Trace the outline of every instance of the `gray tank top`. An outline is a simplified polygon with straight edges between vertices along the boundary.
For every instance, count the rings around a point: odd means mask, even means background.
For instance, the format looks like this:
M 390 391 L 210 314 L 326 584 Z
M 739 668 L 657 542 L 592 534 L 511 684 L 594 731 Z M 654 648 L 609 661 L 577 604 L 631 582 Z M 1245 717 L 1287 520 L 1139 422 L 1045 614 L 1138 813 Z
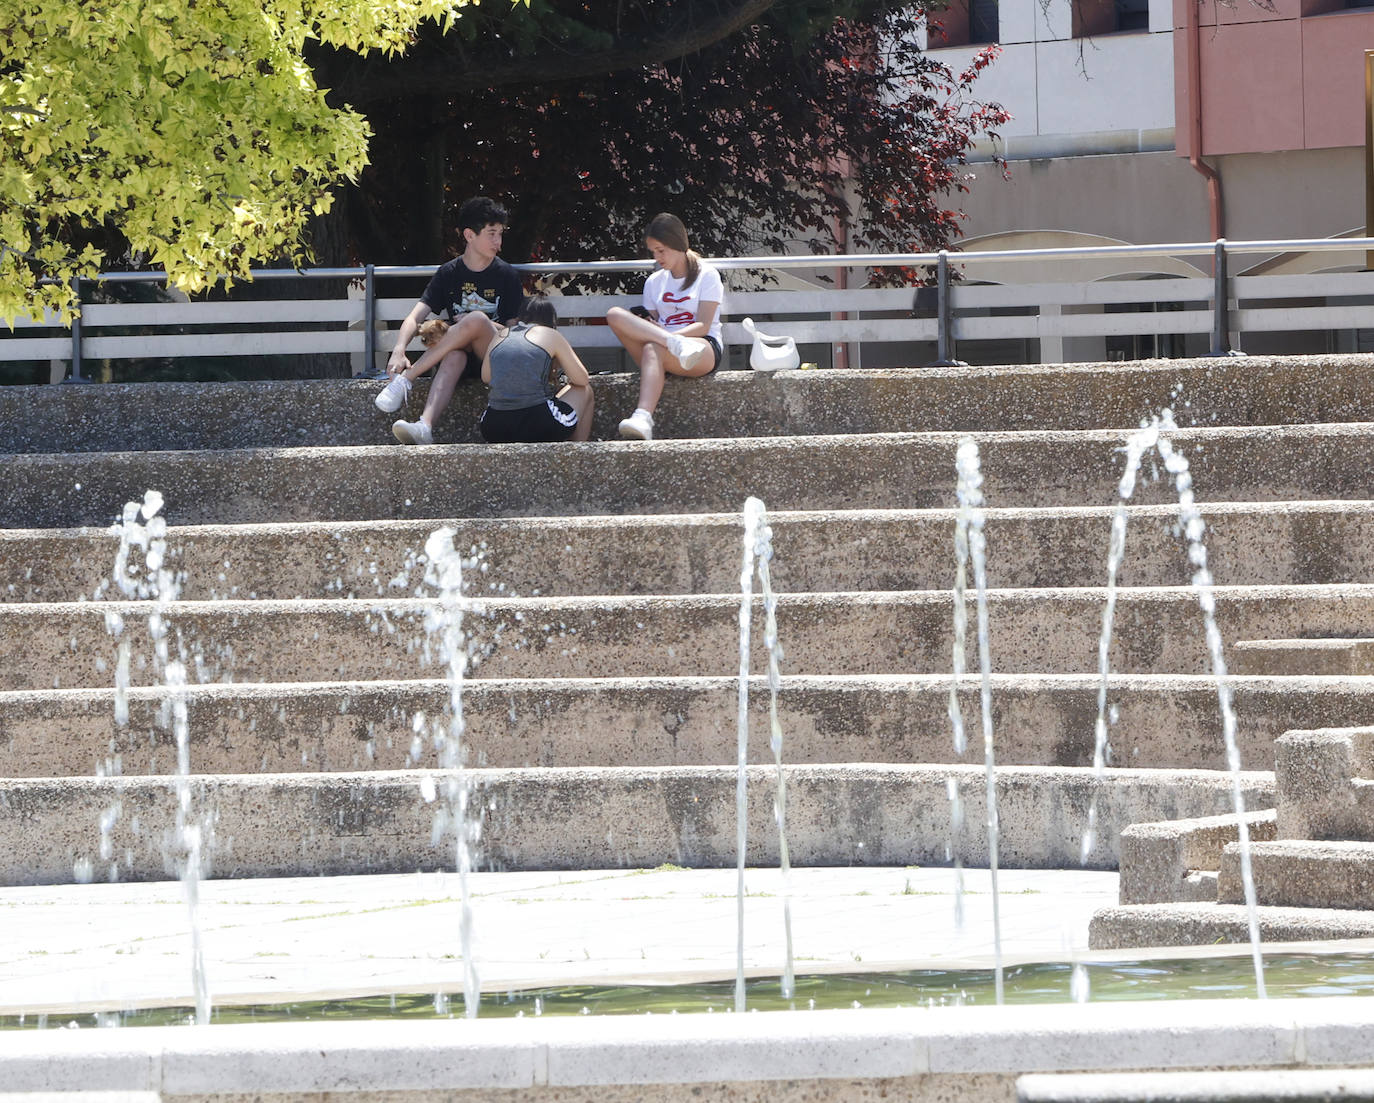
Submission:
M 488 398 L 489 407 L 500 410 L 514 410 L 542 404 L 552 393 L 549 377 L 552 359 L 549 353 L 528 339 L 528 325 L 520 323 L 510 328 L 508 337 L 492 348 L 490 355 L 490 392 Z

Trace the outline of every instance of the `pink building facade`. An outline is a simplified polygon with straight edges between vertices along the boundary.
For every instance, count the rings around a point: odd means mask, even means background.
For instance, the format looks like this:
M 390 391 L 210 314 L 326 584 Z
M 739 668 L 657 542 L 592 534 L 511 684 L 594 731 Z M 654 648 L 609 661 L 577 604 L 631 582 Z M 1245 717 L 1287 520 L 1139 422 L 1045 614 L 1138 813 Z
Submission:
M 1337 0 L 1273 0 L 1273 11 L 1240 0 L 1232 6 L 1204 0 L 1198 4 L 1202 156 L 1353 147 L 1365 143 L 1364 51 L 1374 48 L 1374 7 L 1348 8 Z M 1174 75 L 1178 152 L 1185 157 L 1192 153 L 1192 128 L 1181 124 L 1192 113 L 1186 57 L 1189 0 L 1174 0 Z

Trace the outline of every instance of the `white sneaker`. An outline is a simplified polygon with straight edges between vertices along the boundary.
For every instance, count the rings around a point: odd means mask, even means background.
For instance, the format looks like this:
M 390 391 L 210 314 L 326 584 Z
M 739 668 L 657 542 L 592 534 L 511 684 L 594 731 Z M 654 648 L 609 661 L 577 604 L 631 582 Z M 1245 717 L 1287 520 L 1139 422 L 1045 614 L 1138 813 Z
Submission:
M 387 413 L 395 412 L 401 408 L 412 388 L 412 382 L 402 374 L 393 377 L 375 397 L 374 402 L 378 409 Z
M 432 431 L 429 425 L 422 420 L 411 422 L 399 420 L 394 423 L 392 428 L 393 434 L 398 441 L 404 444 L 421 445 L 429 445 L 433 443 Z
M 641 410 L 636 410 L 632 415 L 619 423 L 619 435 L 623 438 L 630 439 L 653 440 L 653 420 L 651 415 Z
M 683 337 L 676 334 L 670 334 L 667 339 L 667 349 L 678 361 L 685 370 L 691 370 L 701 357 L 711 351 L 711 346 L 704 339 L 692 337 Z

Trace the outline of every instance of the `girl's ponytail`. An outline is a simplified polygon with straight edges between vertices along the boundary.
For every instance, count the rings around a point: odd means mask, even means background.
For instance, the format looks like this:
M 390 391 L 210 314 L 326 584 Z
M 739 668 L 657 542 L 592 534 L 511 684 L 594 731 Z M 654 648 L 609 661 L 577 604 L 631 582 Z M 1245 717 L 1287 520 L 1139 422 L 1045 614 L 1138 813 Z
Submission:
M 701 263 L 701 256 L 692 249 L 685 250 L 687 272 L 679 290 L 685 290 L 691 287 L 696 281 L 700 273 Z

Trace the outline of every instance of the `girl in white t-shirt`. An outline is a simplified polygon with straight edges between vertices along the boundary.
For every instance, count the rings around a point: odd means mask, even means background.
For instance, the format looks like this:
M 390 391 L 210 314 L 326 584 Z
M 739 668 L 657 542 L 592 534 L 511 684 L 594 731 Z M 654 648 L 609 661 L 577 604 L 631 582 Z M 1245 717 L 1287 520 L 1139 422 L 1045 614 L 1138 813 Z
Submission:
M 653 435 L 653 413 L 663 389 L 665 372 L 688 377 L 704 376 L 718 367 L 722 357 L 720 308 L 724 290 L 719 273 L 690 249 L 685 225 L 674 214 L 660 213 L 651 220 L 645 232 L 645 244 L 659 267 L 645 282 L 642 305 L 650 317 L 644 318 L 617 306 L 607 314 L 608 324 L 639 366 L 641 377 L 638 406 L 632 415 L 619 422 L 620 437 L 649 440 Z

